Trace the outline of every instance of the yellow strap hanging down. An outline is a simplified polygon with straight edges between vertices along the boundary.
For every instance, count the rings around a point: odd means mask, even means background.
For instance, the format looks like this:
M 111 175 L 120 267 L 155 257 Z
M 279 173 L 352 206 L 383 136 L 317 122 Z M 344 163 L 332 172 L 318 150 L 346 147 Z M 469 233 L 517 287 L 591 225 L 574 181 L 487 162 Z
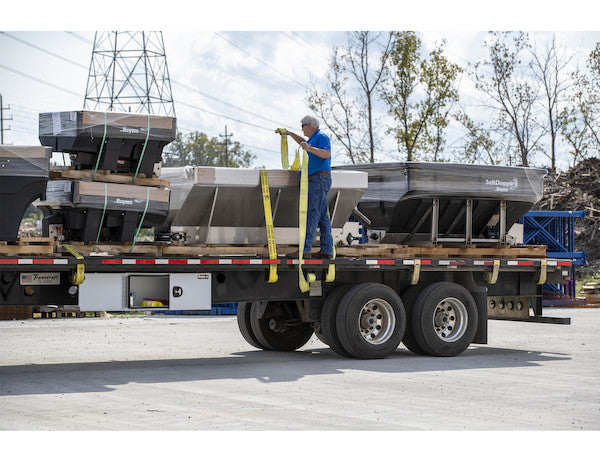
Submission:
M 317 279 L 314 273 L 308 273 L 306 279 L 302 270 L 303 252 L 305 241 L 308 203 L 308 154 L 303 148 L 302 151 L 301 176 L 300 185 L 299 212 L 299 287 L 302 292 L 308 292 L 310 287 L 309 284 Z
M 277 254 L 274 231 L 270 195 L 268 183 L 267 171 L 261 168 L 260 175 L 265 219 L 265 223 L 267 234 L 267 238 L 269 253 L 269 259 L 273 260 L 277 260 Z M 277 264 L 270 264 L 270 267 L 268 283 L 274 283 L 278 281 L 277 268 Z
M 84 282 L 85 276 L 84 268 L 84 264 L 76 264 L 76 271 L 73 276 L 72 283 L 78 285 Z M 63 243 L 62 246 L 74 256 L 78 260 L 82 260 L 85 258 L 69 245 Z

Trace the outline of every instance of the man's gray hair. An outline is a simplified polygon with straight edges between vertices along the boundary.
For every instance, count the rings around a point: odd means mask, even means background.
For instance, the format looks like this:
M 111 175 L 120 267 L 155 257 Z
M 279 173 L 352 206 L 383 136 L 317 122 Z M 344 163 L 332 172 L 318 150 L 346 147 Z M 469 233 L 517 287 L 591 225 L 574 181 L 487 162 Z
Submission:
M 307 115 L 301 119 L 301 125 L 308 124 L 317 129 L 319 128 L 319 122 L 317 118 L 313 116 L 309 115 Z

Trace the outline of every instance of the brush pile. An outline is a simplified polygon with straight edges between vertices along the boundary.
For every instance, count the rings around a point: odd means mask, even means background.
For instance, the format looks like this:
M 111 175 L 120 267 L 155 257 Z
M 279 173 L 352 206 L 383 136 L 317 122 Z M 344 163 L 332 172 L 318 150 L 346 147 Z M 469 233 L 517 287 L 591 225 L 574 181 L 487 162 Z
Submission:
M 577 211 L 583 210 L 587 213 L 585 218 L 578 218 L 575 222 L 575 249 L 579 251 L 585 251 L 588 264 L 587 270 L 600 271 L 600 158 L 587 158 L 565 172 L 550 174 L 545 178 L 543 198 L 534 206 L 534 210 L 554 210 Z

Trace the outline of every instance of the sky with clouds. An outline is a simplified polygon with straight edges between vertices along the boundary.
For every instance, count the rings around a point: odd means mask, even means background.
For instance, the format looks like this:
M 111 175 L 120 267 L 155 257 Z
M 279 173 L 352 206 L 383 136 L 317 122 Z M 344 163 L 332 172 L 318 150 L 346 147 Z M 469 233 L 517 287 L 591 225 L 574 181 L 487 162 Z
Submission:
M 391 30 L 415 29 L 428 50 L 445 38 L 448 58 L 462 66 L 485 57 L 483 45 L 488 29 L 511 28 L 529 30 L 554 30 L 558 32 L 531 32 L 533 41 L 542 44 L 554 35 L 573 57 L 572 65 L 583 64 L 589 52 L 600 39 L 600 32 L 565 32 L 553 14 L 541 24 L 534 19 L 514 24 L 507 18 L 505 23 L 494 24 L 485 13 L 461 16 L 460 8 L 444 22 L 442 18 L 445 6 L 427 21 L 426 16 L 428 1 L 412 12 L 412 20 L 402 16 L 396 23 L 383 13 L 375 17 L 369 8 L 362 23 L 351 7 L 367 8 L 364 2 L 334 2 L 332 7 L 310 2 L 307 11 L 286 8 L 292 4 L 280 2 L 258 2 L 252 11 L 246 3 L 226 2 L 216 9 L 190 8 L 190 15 L 180 15 L 177 24 L 171 20 L 172 12 L 163 8 L 164 15 L 145 13 L 136 25 L 126 21 L 129 6 L 123 6 L 123 15 L 100 14 L 93 19 L 80 14 L 71 17 L 53 13 L 57 19 L 44 24 L 45 3 L 35 15 L 19 16 L 22 22 L 0 19 L 0 91 L 9 118 L 10 131 L 5 132 L 5 141 L 14 144 L 39 144 L 37 136 L 37 117 L 40 112 L 82 109 L 95 30 L 130 30 L 135 29 L 162 30 L 179 128 L 183 132 L 198 130 L 214 136 L 228 132 L 256 157 L 255 166 L 280 167 L 279 138 L 273 131 L 281 126 L 300 132 L 299 119 L 307 113 L 306 94 L 312 82 L 322 87 L 332 47 L 346 44 L 346 31 L 354 29 Z M 481 107 L 482 99 L 468 77 L 462 77 L 460 82 L 461 100 L 466 109 L 477 118 L 486 118 L 486 111 Z M 392 161 L 398 158 L 393 137 L 383 138 L 377 161 Z M 459 147 L 465 130 L 453 123 L 448 132 L 448 147 Z M 341 145 L 332 145 L 333 164 L 345 163 Z M 384 107 L 377 107 L 378 124 L 389 124 Z M 569 24 L 567 16 L 564 27 L 574 31 L 586 26 L 585 21 Z M 480 2 L 458 2 L 456 6 L 475 5 L 481 10 Z M 395 4 L 375 1 L 372 6 Z M 149 1 L 145 7 L 153 9 L 155 1 Z

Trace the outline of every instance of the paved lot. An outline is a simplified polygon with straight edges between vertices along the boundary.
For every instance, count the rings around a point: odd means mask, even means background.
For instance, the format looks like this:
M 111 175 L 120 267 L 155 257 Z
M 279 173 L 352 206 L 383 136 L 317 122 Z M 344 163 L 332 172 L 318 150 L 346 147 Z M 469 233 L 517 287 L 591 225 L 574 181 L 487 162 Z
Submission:
M 288 353 L 258 351 L 243 342 L 234 317 L 204 317 L 152 316 L 132 318 L 42 319 L 0 322 L 0 430 L 323 430 L 600 430 L 600 309 L 545 310 L 548 316 L 573 317 L 571 326 L 495 321 L 490 321 L 489 345 L 473 346 L 457 358 L 419 357 L 400 347 L 389 359 L 369 361 L 340 358 L 314 337 L 300 352 Z

